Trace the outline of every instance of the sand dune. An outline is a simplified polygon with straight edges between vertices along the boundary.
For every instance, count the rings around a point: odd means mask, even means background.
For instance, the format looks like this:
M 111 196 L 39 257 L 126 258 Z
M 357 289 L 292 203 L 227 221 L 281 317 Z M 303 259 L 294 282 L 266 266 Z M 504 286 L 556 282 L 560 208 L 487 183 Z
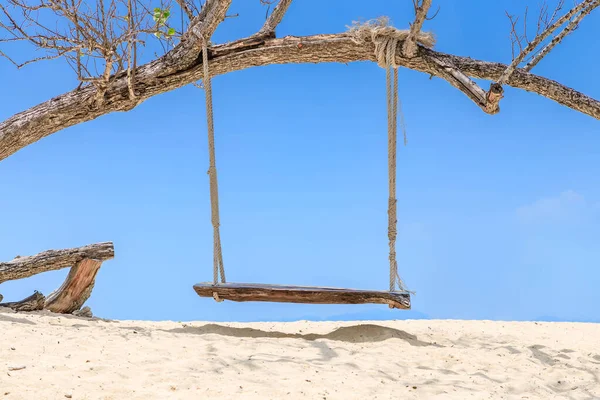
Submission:
M 411 321 L 323 323 L 319 322 L 229 324 L 131 321 L 110 321 L 44 314 L 19 314 L 2 311 L 0 315 L 0 399 L 267 399 L 545 399 L 600 399 L 600 325 L 567 323 L 520 323 L 477 321 Z

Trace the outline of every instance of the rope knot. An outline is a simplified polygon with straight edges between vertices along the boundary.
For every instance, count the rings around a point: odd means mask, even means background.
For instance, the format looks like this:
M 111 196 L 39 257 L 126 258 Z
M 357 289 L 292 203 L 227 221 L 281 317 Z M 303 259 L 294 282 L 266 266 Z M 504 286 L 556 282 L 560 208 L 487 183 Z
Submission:
M 355 42 L 360 43 L 371 41 L 375 46 L 375 53 L 378 65 L 383 68 L 398 68 L 399 66 L 396 62 L 396 54 L 399 43 L 405 40 L 409 34 L 410 30 L 400 30 L 390 25 L 388 17 L 380 17 L 380 18 L 368 21 L 364 23 L 355 22 L 349 27 L 348 32 L 353 38 Z M 435 38 L 433 34 L 429 32 L 419 32 L 416 42 L 426 47 L 432 47 L 435 43 Z
M 399 44 L 409 36 L 409 30 L 399 30 L 389 25 L 388 19 L 382 18 L 362 24 L 356 23 L 349 29 L 349 33 L 355 42 L 360 43 L 372 42 L 375 47 L 375 56 L 378 65 L 386 70 L 388 124 L 388 161 L 389 183 L 388 220 L 389 256 L 390 276 L 390 291 L 394 291 L 397 287 L 406 292 L 405 285 L 398 273 L 398 267 L 396 259 L 396 248 L 397 226 L 396 208 L 397 204 L 396 193 L 396 176 L 397 118 L 399 112 L 402 118 L 401 123 L 404 135 L 404 141 L 406 145 L 406 132 L 402 112 L 399 108 L 398 91 L 398 69 L 399 65 L 396 61 Z M 429 47 L 433 46 L 435 39 L 431 33 L 419 33 L 417 40 L 419 44 Z

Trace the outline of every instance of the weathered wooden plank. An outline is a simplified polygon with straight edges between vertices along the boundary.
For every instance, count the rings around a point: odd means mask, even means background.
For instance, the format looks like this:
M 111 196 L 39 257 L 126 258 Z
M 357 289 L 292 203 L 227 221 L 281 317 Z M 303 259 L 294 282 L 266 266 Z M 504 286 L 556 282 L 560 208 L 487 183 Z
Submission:
M 215 285 L 208 282 L 204 282 L 194 285 L 194 289 L 199 296 L 239 302 L 252 302 L 250 301 L 293 303 L 322 304 L 388 304 L 391 308 L 406 309 L 411 309 L 410 294 L 406 292 L 397 292 L 334 288 L 329 287 L 295 286 L 243 283 L 228 283 Z
M 95 277 L 103 261 L 91 259 L 84 259 L 71 268 L 67 277 L 61 287 L 49 295 L 46 300 L 44 308 L 53 312 L 60 313 L 72 313 L 80 309 L 90 296 L 95 282 Z

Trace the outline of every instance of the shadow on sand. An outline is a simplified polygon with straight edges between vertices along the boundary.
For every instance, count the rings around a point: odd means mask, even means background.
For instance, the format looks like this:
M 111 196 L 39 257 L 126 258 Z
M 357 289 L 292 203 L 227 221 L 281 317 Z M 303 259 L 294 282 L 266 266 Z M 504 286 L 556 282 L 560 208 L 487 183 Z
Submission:
M 199 327 L 187 326 L 166 331 L 171 333 L 205 335 L 213 334 L 241 338 L 254 338 L 301 339 L 311 341 L 323 339 L 353 343 L 370 343 L 379 342 L 390 339 L 399 339 L 405 341 L 413 346 L 432 346 L 443 347 L 439 345 L 419 340 L 416 336 L 402 330 L 392 328 L 373 324 L 360 324 L 352 326 L 342 327 L 325 334 L 317 334 L 287 333 L 275 331 L 269 331 L 252 328 L 246 328 L 232 327 L 215 324 L 207 324 Z

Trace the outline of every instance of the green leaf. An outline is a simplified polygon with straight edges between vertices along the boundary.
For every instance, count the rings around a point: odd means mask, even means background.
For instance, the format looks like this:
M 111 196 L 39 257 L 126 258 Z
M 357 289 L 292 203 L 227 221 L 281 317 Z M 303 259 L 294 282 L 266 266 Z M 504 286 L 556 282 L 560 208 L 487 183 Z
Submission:
M 167 35 L 171 36 L 175 34 L 176 32 L 175 28 L 169 28 L 167 32 Z
M 155 32 L 154 34 L 157 38 L 161 38 L 162 34 L 162 32 L 160 31 Z
M 153 14 L 153 20 L 160 23 L 160 21 L 162 17 L 162 10 L 159 8 L 155 8 Z
M 170 11 L 171 10 L 167 9 L 163 12 L 163 16 L 165 20 L 170 16 Z

